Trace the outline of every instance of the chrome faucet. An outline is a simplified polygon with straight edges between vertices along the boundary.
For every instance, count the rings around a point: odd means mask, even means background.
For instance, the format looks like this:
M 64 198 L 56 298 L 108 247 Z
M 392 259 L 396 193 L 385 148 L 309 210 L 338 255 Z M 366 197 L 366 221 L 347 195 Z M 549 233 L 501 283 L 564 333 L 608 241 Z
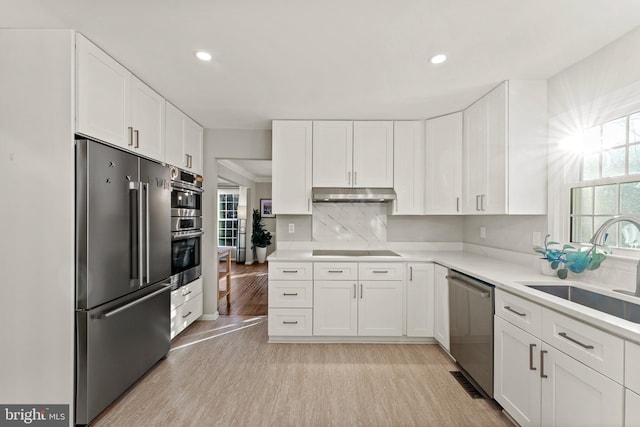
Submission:
M 596 231 L 590 241 L 591 244 L 604 246 L 608 233 L 605 233 L 611 225 L 620 222 L 629 222 L 635 225 L 640 231 L 640 218 L 632 215 L 617 215 L 604 222 Z M 631 292 L 624 290 L 616 290 L 614 291 L 634 296 L 640 297 L 640 258 L 637 265 L 636 278 L 636 287 L 635 292 Z

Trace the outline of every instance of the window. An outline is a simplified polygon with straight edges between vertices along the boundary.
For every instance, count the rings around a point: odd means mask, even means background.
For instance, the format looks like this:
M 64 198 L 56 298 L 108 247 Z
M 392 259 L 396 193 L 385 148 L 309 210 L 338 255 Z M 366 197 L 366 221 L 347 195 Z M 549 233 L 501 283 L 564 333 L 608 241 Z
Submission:
M 572 242 L 588 242 L 600 225 L 605 221 L 615 215 L 624 214 L 640 215 L 640 141 L 640 111 L 633 114 L 609 121 L 586 130 L 583 135 L 583 152 L 581 172 L 581 183 L 571 188 L 570 236 Z M 632 223 L 622 222 L 612 226 L 606 242 L 609 246 L 625 248 L 640 248 L 640 232 Z
M 238 217 L 237 213 L 238 205 L 238 193 L 220 192 L 218 194 L 218 246 L 225 247 L 235 247 L 236 245 L 238 234 Z

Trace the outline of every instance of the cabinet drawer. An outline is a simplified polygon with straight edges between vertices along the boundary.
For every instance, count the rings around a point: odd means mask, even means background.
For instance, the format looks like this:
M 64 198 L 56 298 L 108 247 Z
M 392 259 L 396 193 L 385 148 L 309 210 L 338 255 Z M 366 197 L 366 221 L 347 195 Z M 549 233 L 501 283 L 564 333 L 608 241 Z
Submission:
M 170 310 L 173 310 L 180 306 L 197 295 L 202 293 L 202 286 L 203 282 L 202 278 L 199 278 L 194 281 L 171 292 L 171 306 Z
M 636 393 L 640 394 L 640 345 L 626 340 L 625 345 L 625 378 L 624 385 Z
M 171 337 L 172 339 L 203 314 L 203 304 L 202 293 L 199 293 L 176 309 L 171 311 Z
M 542 336 L 542 306 L 514 295 L 505 292 L 498 289 L 495 293 L 495 314 L 500 317 L 518 327 L 528 332 L 538 338 Z
M 358 264 L 354 262 L 349 263 L 314 263 L 314 280 L 357 280 L 358 270 Z
M 312 336 L 312 309 L 280 308 L 274 309 L 269 309 L 268 318 L 268 332 L 269 336 Z
M 623 374 L 624 340 L 601 330 L 548 309 L 543 309 L 543 340 L 572 357 L 619 383 L 623 383 Z
M 269 280 L 312 280 L 313 276 L 312 274 L 313 264 L 311 263 L 281 263 L 271 262 L 269 265 Z
M 268 288 L 269 308 L 312 308 L 313 294 L 313 286 L 311 281 L 269 281 Z
M 362 281 L 365 280 L 403 280 L 404 278 L 405 263 L 358 263 L 358 280 Z

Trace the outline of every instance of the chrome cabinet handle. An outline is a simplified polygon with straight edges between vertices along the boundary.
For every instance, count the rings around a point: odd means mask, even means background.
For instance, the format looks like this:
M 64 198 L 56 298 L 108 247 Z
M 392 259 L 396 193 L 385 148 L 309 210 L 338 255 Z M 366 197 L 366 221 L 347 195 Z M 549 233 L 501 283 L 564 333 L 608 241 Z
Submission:
M 132 127 L 128 127 L 129 137 L 128 146 L 133 146 L 133 129 Z
M 483 211 L 485 210 L 485 206 L 486 194 L 485 196 L 484 194 L 480 196 L 480 210 Z
M 189 167 L 189 155 L 185 153 L 185 167 Z
M 564 332 L 560 332 L 558 335 L 582 347 L 586 349 L 594 349 L 594 346 L 592 345 L 587 345 L 569 336 Z
M 192 291 L 190 291 L 188 292 L 183 294 L 184 297 L 185 295 L 185 297 L 192 293 Z
M 358 185 L 357 184 L 357 171 L 354 171 L 354 186 Z
M 185 318 L 191 315 L 192 313 L 191 311 L 186 314 L 181 317 L 184 318 Z
M 328 273 L 343 273 L 343 270 L 328 270 Z
M 480 210 L 479 205 L 479 197 L 481 196 L 477 195 L 476 196 L 476 211 L 479 211 Z
M 364 285 L 360 284 L 360 299 L 364 298 L 363 297 L 363 286 Z
M 410 277 L 409 280 L 412 281 L 413 281 L 413 268 L 411 265 L 409 268 L 410 273 Z
M 164 292 L 171 290 L 171 285 L 162 288 L 158 290 L 139 299 L 114 309 L 106 313 L 102 313 L 95 316 L 95 318 L 100 319 L 106 319 L 118 314 L 142 303 Z
M 357 286 L 354 282 L 353 287 L 353 298 L 356 299 L 357 297 L 357 293 L 356 286 Z
M 372 273 L 374 273 L 385 274 L 389 272 L 388 270 L 373 270 Z
M 536 344 L 530 344 L 529 347 L 529 359 L 530 357 L 529 364 L 529 369 L 534 371 L 538 369 L 533 366 L 533 351 L 536 346 Z
M 298 273 L 298 270 L 284 270 L 281 272 L 286 273 Z
M 137 130 L 134 130 L 136 144 L 135 142 L 135 148 L 139 148 L 139 130 L 135 129 Z
M 540 362 L 541 368 L 540 377 L 543 378 L 548 378 L 548 377 L 544 372 L 544 354 L 548 353 L 547 352 L 546 350 L 541 350 L 540 355 Z
M 299 294 L 297 293 L 283 293 L 283 296 L 296 296 Z
M 458 197 L 456 197 L 456 212 L 460 212 L 460 198 Z
M 298 324 L 298 321 L 284 321 L 281 323 L 286 324 Z
M 521 313 L 513 309 L 509 306 L 504 306 L 505 310 L 509 311 L 519 316 L 524 317 L 526 316 L 526 313 Z

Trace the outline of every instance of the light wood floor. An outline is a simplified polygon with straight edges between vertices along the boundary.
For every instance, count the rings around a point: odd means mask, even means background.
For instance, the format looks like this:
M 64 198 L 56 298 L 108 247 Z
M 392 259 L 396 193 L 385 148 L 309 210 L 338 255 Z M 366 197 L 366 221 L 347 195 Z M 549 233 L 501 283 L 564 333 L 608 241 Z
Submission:
M 512 426 L 493 401 L 470 398 L 449 372 L 456 367 L 437 345 L 304 344 L 267 344 L 267 319 L 223 316 L 215 321 L 197 321 L 174 340 L 171 352 L 121 398 L 107 409 L 95 423 L 96 427 L 117 426 Z
M 249 265 L 237 264 L 233 260 L 231 263 L 231 305 L 227 304 L 226 297 L 219 302 L 218 309 L 220 315 L 253 316 L 267 315 L 268 299 L 268 263 L 260 264 L 256 263 Z M 220 289 L 225 285 L 225 281 L 220 279 L 219 283 Z M 224 262 L 220 262 L 219 268 L 224 269 Z

